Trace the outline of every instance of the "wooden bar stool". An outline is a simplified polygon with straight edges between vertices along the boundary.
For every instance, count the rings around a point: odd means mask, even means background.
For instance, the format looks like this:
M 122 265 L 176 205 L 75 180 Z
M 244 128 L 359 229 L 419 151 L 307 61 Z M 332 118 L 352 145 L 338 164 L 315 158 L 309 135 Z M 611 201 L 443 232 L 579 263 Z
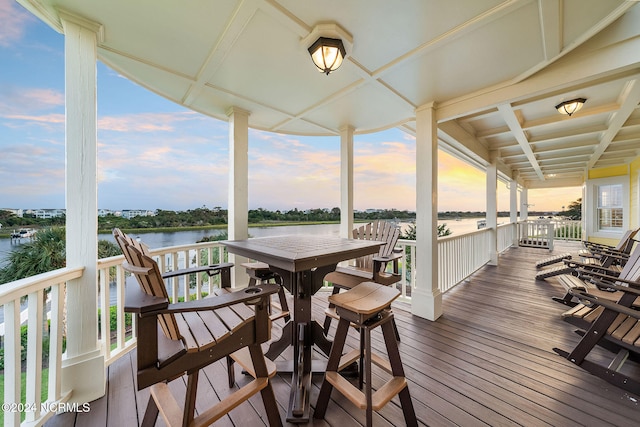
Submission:
M 366 426 L 373 426 L 373 410 L 378 411 L 396 395 L 398 394 L 407 426 L 417 426 L 417 421 L 404 372 L 393 327 L 393 314 L 390 308 L 391 303 L 400 295 L 400 290 L 372 282 L 364 282 L 345 292 L 329 296 L 329 300 L 335 307 L 340 319 L 329 358 L 325 377 L 319 395 L 313 418 L 323 419 L 326 412 L 331 393 L 334 387 L 360 409 L 366 409 Z M 388 355 L 388 361 L 371 352 L 371 330 L 379 326 L 381 326 Z M 358 358 L 361 360 L 360 368 L 361 372 L 360 389 L 353 385 L 338 372 Z M 360 329 L 361 341 L 360 350 L 354 350 L 342 356 L 342 354 L 350 324 Z M 374 393 L 372 391 L 372 363 L 377 365 L 394 377 Z M 362 389 L 362 374 L 364 374 L 364 393 Z
M 280 286 L 278 295 L 280 306 L 280 312 L 275 314 L 271 314 L 269 318 L 273 321 L 283 317 L 286 323 L 290 320 L 290 315 L 285 293 L 281 277 L 276 273 L 270 270 L 268 264 L 261 262 L 249 262 L 241 264 L 245 269 L 250 278 L 249 285 L 247 286 L 251 287 L 262 284 L 266 284 L 272 280 Z

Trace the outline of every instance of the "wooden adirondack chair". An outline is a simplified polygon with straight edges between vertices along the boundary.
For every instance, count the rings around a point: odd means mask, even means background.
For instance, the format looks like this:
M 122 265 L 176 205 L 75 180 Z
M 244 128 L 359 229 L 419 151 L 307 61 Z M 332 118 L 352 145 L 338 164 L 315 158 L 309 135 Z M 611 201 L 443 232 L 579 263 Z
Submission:
M 635 242 L 634 238 L 640 229 L 630 229 L 632 230 L 627 230 L 617 245 L 613 246 L 586 241 L 582 241 L 585 248 L 579 251 L 579 256 L 590 258 L 599 258 L 603 255 L 610 254 L 629 254 Z
M 630 375 L 621 371 L 624 363 L 631 353 L 640 356 L 640 312 L 637 305 L 640 300 L 640 248 L 634 251 L 633 268 L 629 269 L 625 277 L 614 278 L 615 282 L 606 284 L 609 288 L 615 291 L 616 298 L 612 301 L 611 295 L 594 295 L 594 291 L 582 289 L 571 289 L 570 293 L 582 302 L 564 314 L 564 320 L 585 330 L 583 337 L 571 353 L 554 347 L 555 352 L 591 373 L 609 382 L 630 392 L 640 396 L 640 375 Z M 594 361 L 585 359 L 596 344 L 613 351 L 616 355 L 608 365 L 602 365 Z M 631 266 L 631 259 L 627 266 Z
M 214 296 L 195 301 L 170 304 L 163 279 L 156 262 L 149 255 L 145 247 L 116 229 L 113 233 L 125 256 L 127 262 L 122 266 L 136 278 L 139 287 L 127 282 L 124 311 L 133 313 L 136 317 L 136 334 L 138 338 L 137 359 L 137 378 L 138 390 L 151 387 L 151 396 L 142 422 L 142 426 L 153 426 L 160 412 L 166 424 L 172 426 L 209 425 L 260 391 L 270 425 L 282 425 L 270 380 L 275 370 L 270 373 L 260 345 L 270 339 L 271 324 L 268 313 L 269 297 L 278 291 L 278 285 L 262 285 L 235 292 L 229 292 L 226 288 L 230 287 L 230 263 L 207 267 L 211 274 L 221 274 L 222 288 L 213 290 Z M 199 370 L 224 357 L 231 357 L 256 378 L 194 418 Z M 187 388 L 183 409 L 179 406 L 167 383 L 184 375 L 187 374 Z M 191 273 L 205 269 L 187 269 Z
M 376 220 L 353 230 L 352 235 L 354 239 L 373 240 L 384 242 L 377 254 L 355 259 L 353 265 L 343 267 L 339 266 L 335 271 L 326 275 L 325 280 L 333 284 L 333 295 L 337 294 L 342 289 L 350 289 L 364 282 L 371 281 L 385 285 L 393 285 L 401 280 L 397 261 L 402 257 L 402 253 L 394 251 L 400 233 L 399 229 L 388 222 Z M 327 334 L 333 317 L 337 319 L 334 306 L 330 304 L 327 310 L 324 325 L 324 333 Z M 392 271 L 387 271 L 390 264 Z
M 611 292 L 611 285 L 619 285 L 618 280 L 637 280 L 638 270 L 640 267 L 640 246 L 634 250 L 634 251 L 624 262 L 624 267 L 617 265 L 613 265 L 605 259 L 604 265 L 593 263 L 586 264 L 573 261 L 564 261 L 572 270 L 571 274 L 562 274 L 557 277 L 558 281 L 566 290 L 566 294 L 562 297 L 553 297 L 553 300 L 569 306 L 575 306 L 577 303 L 573 301 L 574 297 L 570 290 L 580 290 L 589 292 L 599 297 L 611 300 L 617 299 L 618 295 Z

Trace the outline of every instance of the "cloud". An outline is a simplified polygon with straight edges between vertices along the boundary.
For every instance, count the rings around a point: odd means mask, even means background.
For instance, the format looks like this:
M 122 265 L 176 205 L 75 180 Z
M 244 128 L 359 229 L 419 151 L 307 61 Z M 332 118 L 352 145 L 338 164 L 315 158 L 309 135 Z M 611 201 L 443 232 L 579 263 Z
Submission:
M 11 47 L 14 43 L 22 38 L 25 32 L 26 23 L 33 19 L 33 17 L 13 0 L 0 0 L 0 22 L 3 22 L 0 26 L 0 46 L 5 47 Z
M 182 122 L 194 120 L 199 120 L 203 117 L 193 112 L 179 112 L 175 113 L 143 113 L 118 116 L 104 116 L 99 118 L 98 123 L 99 129 L 104 131 L 123 132 L 172 132 L 176 130 L 176 124 Z
M 65 101 L 63 93 L 57 90 L 41 88 L 28 88 L 10 85 L 0 85 L 0 115 L 5 117 L 12 115 L 30 115 L 39 112 L 49 111 L 57 109 L 63 109 Z

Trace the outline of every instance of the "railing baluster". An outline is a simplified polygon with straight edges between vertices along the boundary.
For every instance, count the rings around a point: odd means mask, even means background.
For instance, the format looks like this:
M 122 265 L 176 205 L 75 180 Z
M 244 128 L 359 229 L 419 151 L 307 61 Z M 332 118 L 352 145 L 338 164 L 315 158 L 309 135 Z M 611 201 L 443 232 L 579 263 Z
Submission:
M 106 359 L 111 358 L 111 336 L 110 313 L 110 291 L 107 276 L 109 267 L 99 269 L 98 273 L 99 275 L 100 297 L 100 311 L 101 315 L 100 324 L 100 328 L 101 340 L 103 344 Z
M 61 370 L 63 334 L 63 324 L 62 319 L 64 311 L 64 304 L 65 284 L 52 285 L 50 293 L 51 298 L 50 303 L 51 314 L 49 344 L 49 369 L 48 392 L 48 401 L 51 402 L 57 401 L 61 395 Z
M 20 308 L 19 299 L 10 301 L 4 305 L 5 333 L 4 374 L 5 372 L 4 385 L 4 399 L 3 403 L 12 404 L 17 404 L 21 402 L 21 351 L 20 334 Z M 5 426 L 20 426 L 20 411 L 6 411 L 4 414 L 4 420 Z
M 28 295 L 27 342 L 27 362 L 25 403 L 30 410 L 26 412 L 25 421 L 32 422 L 39 418 L 40 414 L 41 393 L 42 379 L 42 367 L 43 311 L 44 305 L 43 303 L 44 291 L 43 289 Z
M 126 330 L 126 321 L 124 309 L 125 299 L 125 291 L 124 284 L 122 280 L 122 268 L 115 268 L 116 272 L 116 293 L 117 327 L 117 348 L 121 349 L 125 346 Z M 106 270 L 111 272 L 110 268 Z

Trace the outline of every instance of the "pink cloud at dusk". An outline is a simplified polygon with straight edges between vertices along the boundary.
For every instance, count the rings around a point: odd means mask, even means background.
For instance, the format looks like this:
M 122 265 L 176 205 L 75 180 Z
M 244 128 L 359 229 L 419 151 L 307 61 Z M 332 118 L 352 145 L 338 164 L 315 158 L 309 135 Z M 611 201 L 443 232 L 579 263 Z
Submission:
M 0 46 L 9 47 L 22 38 L 25 32 L 25 23 L 34 19 L 34 18 L 13 0 L 0 0 L 0 22 L 3 22 L 0 26 Z

